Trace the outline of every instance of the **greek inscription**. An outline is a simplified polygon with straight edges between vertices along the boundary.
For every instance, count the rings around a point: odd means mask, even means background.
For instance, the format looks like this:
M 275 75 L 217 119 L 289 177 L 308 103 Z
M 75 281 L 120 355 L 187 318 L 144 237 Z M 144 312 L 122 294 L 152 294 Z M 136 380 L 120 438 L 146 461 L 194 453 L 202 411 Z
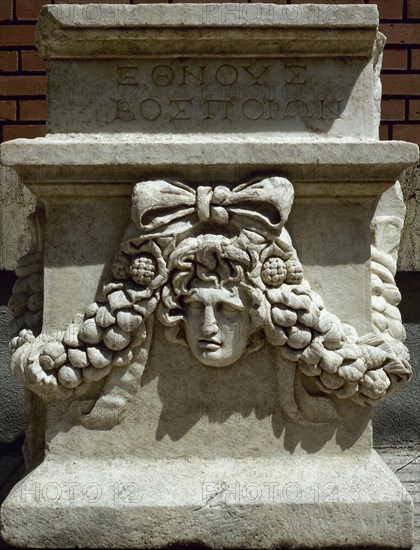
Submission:
M 305 84 L 306 80 L 306 64 L 286 64 L 286 84 Z
M 273 114 L 279 111 L 280 107 L 279 103 L 276 101 L 272 99 L 271 99 L 267 101 L 268 107 L 267 121 L 268 120 L 272 120 L 273 118 Z
M 173 82 L 174 78 L 174 71 L 169 67 L 165 65 L 161 65 L 154 68 L 152 72 L 152 79 L 154 83 L 158 86 L 164 86 L 164 87 L 168 86 Z
M 298 114 L 302 118 L 310 118 L 313 116 L 306 102 L 300 99 L 298 100 L 294 100 L 287 103 L 285 117 L 296 117 Z
M 130 123 L 137 120 L 152 122 L 158 120 L 182 125 L 183 121 L 190 121 L 198 124 L 202 121 L 222 121 L 229 120 L 236 124 L 243 122 L 257 125 L 259 121 L 280 121 L 289 119 L 302 120 L 306 118 L 335 120 L 340 117 L 345 87 L 338 87 L 333 76 L 327 81 L 320 80 L 321 76 L 316 73 L 316 64 L 297 61 L 286 63 L 279 60 L 247 62 L 241 64 L 212 60 L 200 64 L 183 62 L 156 63 L 151 60 L 136 64 L 128 62 L 118 66 L 116 75 L 117 89 L 114 119 Z M 101 89 L 91 90 L 85 85 L 84 97 L 96 95 L 100 101 Z
M 254 83 L 257 84 L 261 84 L 260 80 L 264 74 L 268 71 L 269 67 L 268 65 L 264 66 L 262 70 L 257 74 L 254 74 L 251 64 L 247 66 L 242 66 L 243 69 L 254 79 Z
M 158 119 L 161 115 L 162 111 L 160 103 L 157 100 L 150 98 L 143 100 L 140 104 L 140 113 L 144 119 L 153 121 Z
M 217 70 L 215 75 L 216 79 L 220 84 L 225 86 L 229 86 L 233 84 L 237 81 L 238 77 L 238 72 L 236 68 L 231 65 L 224 64 L 220 66 Z
M 230 100 L 208 99 L 204 99 L 204 103 L 207 107 L 207 113 L 204 120 L 208 120 L 220 119 L 224 120 L 229 119 L 229 106 L 233 102 Z M 213 104 L 214 108 L 211 107 Z
M 170 121 L 177 120 L 191 120 L 191 111 L 192 99 L 177 99 L 173 100 L 170 100 L 169 103 L 172 107 L 173 104 L 178 110 L 172 115 L 170 115 Z M 189 113 L 186 112 L 188 108 Z
M 323 99 L 321 102 L 321 119 L 334 119 L 339 118 L 340 114 L 340 101 L 334 101 Z
M 136 64 L 132 66 L 119 66 L 117 69 L 118 78 L 117 81 L 118 85 L 137 85 L 138 83 L 137 75 L 136 75 L 138 67 Z
M 198 69 L 198 70 L 196 74 L 191 70 L 188 67 L 184 66 L 182 68 L 182 76 L 181 85 L 187 85 L 187 75 L 193 79 L 197 80 L 202 86 L 205 83 L 204 78 L 204 72 L 206 68 L 206 65 L 202 65 L 195 68 Z
M 131 111 L 128 101 L 119 100 L 116 102 L 117 106 L 115 119 L 117 120 L 130 121 L 135 119 L 134 113 Z
M 242 105 L 242 112 L 245 117 L 249 120 L 259 120 L 263 116 L 264 112 L 264 104 L 260 101 L 256 99 L 247 99 Z

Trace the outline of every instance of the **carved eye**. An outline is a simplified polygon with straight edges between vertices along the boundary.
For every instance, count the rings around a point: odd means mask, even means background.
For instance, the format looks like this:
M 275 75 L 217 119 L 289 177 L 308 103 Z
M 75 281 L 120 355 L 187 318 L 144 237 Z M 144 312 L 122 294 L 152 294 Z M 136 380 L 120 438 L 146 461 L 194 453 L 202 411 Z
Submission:
M 234 313 L 238 311 L 243 308 L 237 307 L 236 307 L 226 302 L 220 302 L 218 305 L 218 309 L 222 312 L 227 314 L 232 313 Z

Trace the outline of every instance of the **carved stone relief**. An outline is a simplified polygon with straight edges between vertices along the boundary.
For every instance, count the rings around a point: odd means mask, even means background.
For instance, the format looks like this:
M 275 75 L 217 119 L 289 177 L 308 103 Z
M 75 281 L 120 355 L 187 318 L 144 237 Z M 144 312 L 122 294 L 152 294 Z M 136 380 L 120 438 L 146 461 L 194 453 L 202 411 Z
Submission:
M 40 55 L 48 62 L 48 137 L 2 144 L 2 162 L 15 171 L 47 211 L 44 233 L 42 211 L 33 217 L 33 247 L 20 262 L 10 308 L 14 315 L 11 364 L 13 374 L 28 388 L 28 475 L 14 488 L 1 507 L 2 538 L 18 547 L 155 548 L 192 544 L 212 548 L 249 548 L 410 547 L 412 504 L 400 483 L 372 449 L 371 408 L 409 380 L 411 370 L 400 317 L 394 275 L 402 213 L 380 199 L 404 168 L 417 162 L 417 147 L 404 142 L 378 142 L 379 76 L 383 39 L 378 33 L 378 13 L 375 5 L 191 4 L 43 6 L 37 29 Z
M 194 357 L 205 367 L 226 368 L 266 345 L 277 347 L 280 353 L 278 369 L 282 369 L 282 359 L 295 365 L 295 379 L 307 395 L 326 395 L 332 399 L 350 400 L 362 406 L 375 404 L 408 381 L 411 373 L 400 316 L 396 306 L 400 298 L 394 282 L 395 260 L 379 248 L 373 230 L 372 257 L 372 285 L 373 331 L 362 335 L 325 308 L 321 297 L 311 289 L 285 226 L 293 203 L 293 186 L 286 178 L 273 177 L 239 186 L 232 189 L 224 186 L 200 186 L 196 189 L 182 183 L 157 180 L 138 183 L 134 188 L 132 199 L 132 220 L 112 265 L 113 280 L 103 286 L 97 300 L 76 316 L 65 332 L 46 334 L 40 332 L 42 286 L 42 216 L 34 218 L 34 248 L 19 264 L 17 282 L 9 306 L 16 318 L 14 325 L 19 334 L 12 341 L 12 370 L 17 379 L 45 400 L 83 398 L 90 383 L 105 380 L 102 392 L 90 413 L 79 419 L 88 427 L 109 428 L 117 421 L 115 414 L 105 415 L 104 410 L 125 406 L 136 390 L 147 361 L 155 319 L 163 325 L 168 341 L 188 347 Z M 306 421 L 299 410 L 292 413 L 294 420 Z M 101 407 L 100 420 L 94 414 L 99 402 Z
M 11 329 L 13 333 L 17 333 L 24 328 L 29 330 L 37 337 L 41 331 L 42 325 L 43 293 L 43 268 L 45 212 L 40 208 L 36 208 L 34 212 L 28 216 L 29 227 L 31 234 L 31 244 L 29 252 L 21 257 L 16 267 L 16 274 L 18 278 L 13 288 L 13 294 L 8 303 L 8 307 L 14 318 L 11 324 Z M 30 338 L 29 331 L 26 337 Z

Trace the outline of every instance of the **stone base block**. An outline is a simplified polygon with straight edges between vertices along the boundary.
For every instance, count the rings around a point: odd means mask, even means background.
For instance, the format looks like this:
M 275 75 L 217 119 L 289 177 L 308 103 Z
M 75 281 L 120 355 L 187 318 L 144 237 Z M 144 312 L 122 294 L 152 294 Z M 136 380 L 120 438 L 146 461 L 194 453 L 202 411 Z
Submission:
M 410 548 L 412 543 L 412 501 L 398 480 L 374 452 L 364 455 L 339 457 L 323 456 L 310 456 L 263 459 L 219 459 L 209 460 L 193 459 L 155 460 L 151 459 L 57 460 L 50 458 L 16 485 L 2 506 L 2 534 L 9 543 L 20 547 L 157 548 L 175 544 L 204 545 L 213 548 L 306 548 L 357 547 Z

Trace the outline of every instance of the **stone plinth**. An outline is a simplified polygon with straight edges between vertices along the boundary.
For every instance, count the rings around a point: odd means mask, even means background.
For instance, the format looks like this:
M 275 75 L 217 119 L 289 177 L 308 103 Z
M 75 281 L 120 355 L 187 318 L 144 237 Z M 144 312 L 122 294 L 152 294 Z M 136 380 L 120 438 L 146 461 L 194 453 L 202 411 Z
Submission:
M 409 547 L 412 539 L 412 502 L 394 475 L 371 449 L 371 407 L 407 382 L 411 372 L 398 305 L 400 297 L 394 278 L 404 207 L 395 181 L 402 170 L 416 162 L 419 152 L 414 144 L 378 141 L 381 47 L 376 6 L 192 5 L 127 6 L 44 6 L 38 25 L 38 46 L 49 68 L 49 135 L 44 138 L 4 143 L 1 158 L 38 198 L 39 208 L 31 220 L 33 244 L 17 266 L 18 280 L 10 304 L 17 336 L 11 341 L 13 374 L 29 389 L 31 414 L 26 447 L 29 474 L 13 490 L 2 507 L 2 535 L 15 546 L 155 548 L 175 544 L 201 544 L 215 548 Z

